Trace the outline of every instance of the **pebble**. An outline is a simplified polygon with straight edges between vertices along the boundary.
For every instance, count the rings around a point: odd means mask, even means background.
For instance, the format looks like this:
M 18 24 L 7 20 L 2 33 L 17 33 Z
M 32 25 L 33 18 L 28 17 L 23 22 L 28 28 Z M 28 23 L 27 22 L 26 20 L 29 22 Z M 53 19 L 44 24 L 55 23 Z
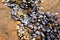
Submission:
M 34 33 L 33 32 L 32 37 L 36 37 L 38 35 Z
M 25 25 L 21 24 L 19 25 L 22 27 Z
M 48 27 L 46 27 L 46 31 L 49 32 L 52 30 Z
M 19 29 L 19 26 L 16 26 L 16 29 Z
M 50 38 L 52 39 L 56 39 L 55 38 L 54 34 L 50 34 Z
M 27 4 L 24 3 L 19 6 L 23 9 L 28 9 L 29 8 Z
M 40 1 L 43 3 L 45 1 Z
M 22 0 L 22 1 L 26 3 L 26 0 Z
M 31 24 L 27 24 L 29 25 L 27 26 L 33 30 L 34 28 L 35 27 Z
M 43 25 L 39 25 L 38 28 L 39 29 L 43 28 Z
M 35 31 L 36 34 L 40 35 L 40 32 L 39 31 Z
M 11 17 L 15 20 L 19 20 L 18 19 L 15 15 Z
M 45 36 L 43 32 L 40 32 L 40 34 L 42 37 L 46 37 Z
M 34 38 L 32 38 L 32 40 L 37 40 Z
M 36 25 L 39 26 L 40 24 L 41 23 L 37 22 Z

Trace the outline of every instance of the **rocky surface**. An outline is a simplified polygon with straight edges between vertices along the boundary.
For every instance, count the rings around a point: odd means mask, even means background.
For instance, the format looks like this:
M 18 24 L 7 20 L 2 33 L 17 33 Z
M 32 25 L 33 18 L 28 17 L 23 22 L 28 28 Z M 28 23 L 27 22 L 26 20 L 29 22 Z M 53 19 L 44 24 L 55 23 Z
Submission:
M 59 20 L 57 21 L 60 21 L 60 7 L 59 9 L 60 5 L 60 0 L 40 0 L 44 2 L 41 2 L 40 6 L 41 5 L 42 8 L 43 6 L 42 10 L 45 11 L 53 12 L 57 12 L 58 14 Z
M 0 40 L 19 40 L 18 35 L 17 37 L 17 32 L 16 25 L 17 27 L 16 21 L 14 21 L 11 17 L 11 9 L 10 9 L 2 3 L 1 4 L 1 0 L 0 1 Z M 44 9 L 42 10 L 44 11 L 57 12 L 59 13 L 58 16 L 59 17 L 60 17 L 60 7 L 59 9 L 60 5 L 59 1 L 60 2 L 59 0 L 58 0 L 42 0 L 45 1 L 41 3 L 41 5 Z M 60 20 L 59 19 L 59 21 L 60 21 Z
M 0 4 L 0 40 L 18 40 L 16 27 L 17 26 L 15 21 L 11 18 L 11 11 L 8 7 L 1 3 Z

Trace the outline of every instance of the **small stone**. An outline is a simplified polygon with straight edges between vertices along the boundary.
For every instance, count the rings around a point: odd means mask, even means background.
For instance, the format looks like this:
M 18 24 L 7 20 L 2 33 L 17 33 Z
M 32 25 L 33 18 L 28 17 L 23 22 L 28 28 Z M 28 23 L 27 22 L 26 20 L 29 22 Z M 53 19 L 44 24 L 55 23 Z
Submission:
M 21 0 L 25 3 L 26 3 L 26 0 Z
M 36 25 L 39 26 L 41 24 L 37 22 Z
M 54 34 L 50 34 L 51 39 L 55 39 L 55 38 Z
M 42 7 L 40 7 L 40 9 L 45 9 Z
M 40 26 L 38 26 L 38 29 L 43 28 L 43 25 L 40 24 Z
M 24 3 L 19 6 L 23 9 L 28 9 L 29 8 L 27 4 Z
M 32 37 L 35 37 L 38 36 L 34 33 L 33 32 Z
M 45 1 L 42 0 L 41 2 L 43 3 Z
M 19 26 L 16 26 L 16 29 L 19 29 Z
M 55 14 L 58 15 L 57 11 Z
M 26 24 L 27 26 L 28 22 L 28 19 L 24 19 L 23 21 L 22 19 L 22 23 Z
M 21 22 L 19 21 L 15 22 L 18 24 L 21 24 Z
M 21 24 L 19 25 L 22 27 L 25 25 Z
M 34 37 L 32 40 L 36 40 Z
M 49 32 L 51 31 L 49 27 L 46 27 L 46 31 Z
M 28 27 L 32 29 L 34 29 L 33 25 L 29 24 L 28 23 Z
M 36 34 L 40 35 L 40 32 L 39 31 L 35 31 Z
M 40 32 L 40 34 L 42 37 L 46 37 L 45 36 L 43 32 Z

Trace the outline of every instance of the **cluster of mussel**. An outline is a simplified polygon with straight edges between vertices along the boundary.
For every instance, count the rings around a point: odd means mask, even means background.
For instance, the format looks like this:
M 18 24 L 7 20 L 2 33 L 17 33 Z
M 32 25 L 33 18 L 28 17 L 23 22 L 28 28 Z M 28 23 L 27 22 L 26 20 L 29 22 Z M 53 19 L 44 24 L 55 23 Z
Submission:
M 12 2 L 8 1 L 10 2 L 6 1 L 5 0 L 5 4 L 7 4 L 11 9 L 12 7 L 12 18 L 16 20 L 21 22 L 22 23 L 18 26 L 21 27 L 25 27 L 30 28 L 33 32 L 31 34 L 32 39 L 30 40 L 36 40 L 35 37 L 39 36 L 37 35 L 41 36 L 41 40 L 59 40 L 60 36 L 60 27 L 59 29 L 60 23 L 57 22 L 57 18 L 58 19 L 56 15 L 54 13 L 46 12 L 41 12 L 40 9 L 39 5 L 40 1 L 41 0 L 22 0 L 22 3 L 18 5 L 15 3 L 17 1 Z M 29 8 L 31 8 L 31 12 L 30 10 L 26 15 L 26 17 L 22 16 L 24 15 L 17 16 L 17 11 L 18 13 L 19 8 L 21 8 L 25 10 L 29 10 Z M 36 28 L 35 29 L 35 27 L 36 27 Z

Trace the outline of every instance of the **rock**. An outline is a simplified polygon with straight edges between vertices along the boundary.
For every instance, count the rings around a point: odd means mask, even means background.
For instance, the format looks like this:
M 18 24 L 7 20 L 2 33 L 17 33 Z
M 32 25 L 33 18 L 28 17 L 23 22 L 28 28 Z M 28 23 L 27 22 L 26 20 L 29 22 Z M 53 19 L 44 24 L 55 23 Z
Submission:
M 10 9 L 6 6 L 4 4 L 0 3 L 0 40 L 18 40 L 19 39 L 17 35 L 16 25 L 15 21 L 11 18 L 11 9 Z

